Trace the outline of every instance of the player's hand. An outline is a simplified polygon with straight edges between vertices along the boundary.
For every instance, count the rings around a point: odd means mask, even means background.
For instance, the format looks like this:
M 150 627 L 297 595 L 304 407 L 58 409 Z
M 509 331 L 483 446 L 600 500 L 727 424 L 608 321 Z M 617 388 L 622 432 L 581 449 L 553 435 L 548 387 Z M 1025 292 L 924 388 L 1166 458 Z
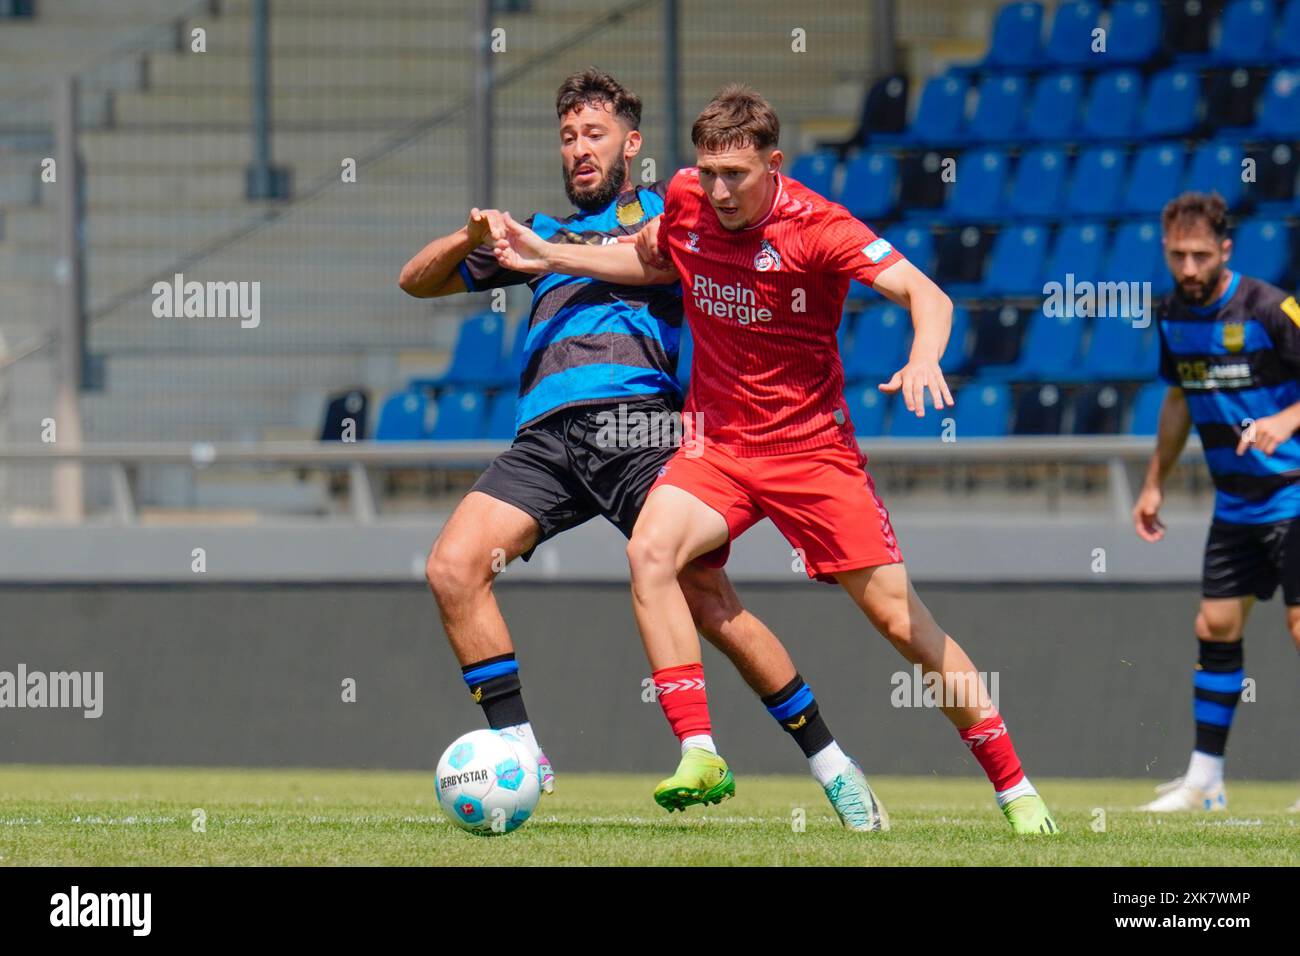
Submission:
M 467 233 L 476 246 L 505 237 L 506 231 L 504 220 L 504 215 L 501 211 L 493 209 L 480 209 L 475 206 L 470 212 L 466 225 Z
M 550 245 L 531 229 L 515 221 L 507 211 L 503 215 L 504 235 L 496 240 L 493 250 L 498 261 L 504 268 L 514 271 L 530 273 L 543 273 L 551 270 L 548 257 Z
M 1238 456 L 1243 455 L 1252 446 L 1267 456 L 1271 456 L 1280 444 L 1290 438 L 1296 430 L 1295 424 L 1285 412 L 1256 420 L 1244 428 L 1236 450 Z
M 656 216 L 646 223 L 644 227 L 631 237 L 634 242 L 638 256 L 642 263 L 654 269 L 667 272 L 676 272 L 675 268 L 670 260 L 661 254 L 658 239 L 661 216 Z
M 880 390 L 888 393 L 901 392 L 906 408 L 920 417 L 924 417 L 926 399 L 925 395 L 927 388 L 932 396 L 935 410 L 939 410 L 955 404 L 943 374 L 937 362 L 911 360 L 888 381 L 878 386 Z
M 1132 512 L 1136 532 L 1144 541 L 1153 542 L 1161 540 L 1165 532 L 1165 524 L 1159 519 L 1158 512 L 1163 500 L 1163 491 L 1157 486 L 1144 486 L 1137 499 Z

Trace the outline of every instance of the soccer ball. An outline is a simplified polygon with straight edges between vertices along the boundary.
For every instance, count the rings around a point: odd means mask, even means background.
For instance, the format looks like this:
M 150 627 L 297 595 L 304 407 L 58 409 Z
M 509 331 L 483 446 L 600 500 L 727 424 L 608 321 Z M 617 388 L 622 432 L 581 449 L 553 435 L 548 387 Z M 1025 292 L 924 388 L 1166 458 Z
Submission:
M 540 777 L 538 765 L 528 746 L 516 736 L 493 730 L 476 730 L 461 736 L 448 747 L 438 763 L 436 786 L 439 803 L 447 816 L 461 828 L 477 835 L 490 836 L 513 832 L 530 817 L 540 799 Z

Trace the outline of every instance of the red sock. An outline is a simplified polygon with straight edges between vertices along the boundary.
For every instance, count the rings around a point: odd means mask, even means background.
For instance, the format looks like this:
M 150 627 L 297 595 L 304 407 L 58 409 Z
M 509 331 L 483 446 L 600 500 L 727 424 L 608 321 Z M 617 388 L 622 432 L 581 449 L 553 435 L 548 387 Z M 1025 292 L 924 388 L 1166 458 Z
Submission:
M 711 734 L 711 728 L 702 663 L 693 663 L 654 671 L 653 676 L 658 701 L 673 731 L 681 741 L 690 735 Z
M 969 747 L 996 791 L 1004 791 L 1022 781 L 1025 775 L 1004 722 L 999 713 L 994 715 L 968 728 L 959 731 L 960 737 Z

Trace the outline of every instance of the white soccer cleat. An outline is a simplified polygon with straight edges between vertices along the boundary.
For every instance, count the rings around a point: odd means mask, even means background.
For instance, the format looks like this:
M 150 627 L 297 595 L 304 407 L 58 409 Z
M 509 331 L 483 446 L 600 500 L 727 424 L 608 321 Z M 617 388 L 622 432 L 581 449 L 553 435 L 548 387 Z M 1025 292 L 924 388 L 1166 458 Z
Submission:
M 1212 812 L 1227 810 L 1226 792 L 1221 782 L 1217 783 L 1208 788 L 1198 788 L 1190 785 L 1181 777 L 1157 787 L 1156 792 L 1161 795 L 1138 809 L 1142 811 L 1159 813 L 1165 812 L 1202 811 Z
M 1300 813 L 1300 798 L 1295 803 L 1288 808 L 1288 812 L 1293 813 Z

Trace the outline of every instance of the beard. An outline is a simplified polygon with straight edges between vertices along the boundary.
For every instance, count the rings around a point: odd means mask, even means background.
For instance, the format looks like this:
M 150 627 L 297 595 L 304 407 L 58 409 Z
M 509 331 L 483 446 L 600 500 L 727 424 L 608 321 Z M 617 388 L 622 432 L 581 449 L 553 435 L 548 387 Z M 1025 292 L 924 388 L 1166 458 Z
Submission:
M 586 212 L 593 212 L 604 208 L 620 194 L 626 182 L 626 170 L 620 161 L 612 167 L 609 172 L 598 184 L 586 189 L 580 189 L 574 185 L 572 171 L 562 168 L 562 172 L 566 193 L 571 203 L 578 208 Z
M 1221 267 L 1213 272 L 1201 287 L 1199 295 L 1195 295 L 1185 292 L 1182 283 L 1175 283 L 1175 293 L 1180 300 L 1187 304 L 1198 307 L 1208 304 L 1219 285 L 1224 269 Z

